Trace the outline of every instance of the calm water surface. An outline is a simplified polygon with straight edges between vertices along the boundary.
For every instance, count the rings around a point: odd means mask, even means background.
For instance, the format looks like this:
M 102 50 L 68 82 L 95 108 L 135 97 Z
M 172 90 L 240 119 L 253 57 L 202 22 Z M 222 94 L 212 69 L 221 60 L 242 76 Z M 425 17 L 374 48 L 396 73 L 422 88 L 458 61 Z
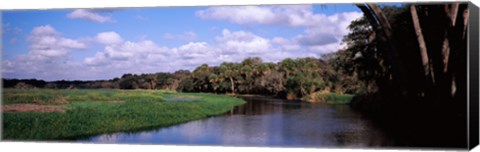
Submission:
M 239 106 L 220 116 L 203 119 L 169 127 L 132 133 L 120 133 L 106 134 L 79 140 L 81 142 L 108 143 L 158 144 L 193 145 L 212 145 L 235 146 L 306 147 L 367 147 L 390 146 L 394 143 L 384 133 L 371 122 L 358 113 L 354 112 L 347 105 L 330 105 L 318 103 L 293 102 L 265 97 L 243 97 L 247 102 L 245 105 Z

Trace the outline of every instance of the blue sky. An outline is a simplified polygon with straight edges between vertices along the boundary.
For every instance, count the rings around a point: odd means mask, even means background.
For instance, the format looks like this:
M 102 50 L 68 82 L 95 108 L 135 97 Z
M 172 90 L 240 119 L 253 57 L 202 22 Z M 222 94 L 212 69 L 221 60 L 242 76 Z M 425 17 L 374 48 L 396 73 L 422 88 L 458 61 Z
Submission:
M 85 80 L 108 79 L 119 77 L 125 73 L 141 73 L 172 72 L 182 69 L 192 70 L 196 67 L 204 63 L 214 66 L 224 62 L 238 62 L 248 57 L 259 56 L 266 62 L 277 62 L 285 58 L 312 57 L 319 57 L 323 54 L 334 52 L 341 48 L 340 40 L 349 31 L 345 28 L 351 21 L 358 18 L 362 15 L 359 9 L 353 5 L 329 5 L 281 5 L 205 7 L 169 7 L 114 9 L 81 9 L 2 11 L 2 77 L 23 79 L 32 78 L 47 80 Z

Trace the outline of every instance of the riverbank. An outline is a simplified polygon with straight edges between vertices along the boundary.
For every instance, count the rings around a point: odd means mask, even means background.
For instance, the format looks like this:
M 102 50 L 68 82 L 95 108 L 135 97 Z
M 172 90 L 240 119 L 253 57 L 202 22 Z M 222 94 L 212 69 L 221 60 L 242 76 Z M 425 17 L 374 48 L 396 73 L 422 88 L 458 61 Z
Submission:
M 346 94 L 340 94 L 328 92 L 326 93 L 319 92 L 315 92 L 313 93 L 308 95 L 302 98 L 301 100 L 309 102 L 321 102 L 331 104 L 349 104 L 354 95 Z
M 355 96 L 351 94 L 341 94 L 328 92 L 326 93 L 316 92 L 311 94 L 310 94 L 301 98 L 289 100 L 281 97 L 271 95 L 267 95 L 247 94 L 239 94 L 235 96 L 240 97 L 254 98 L 252 97 L 261 98 L 268 98 L 281 100 L 285 100 L 297 102 L 304 102 L 317 103 L 338 104 L 350 104 L 352 99 Z
M 37 89 L 24 90 L 12 89 L 3 89 L 2 101 L 3 126 L 2 139 L 7 140 L 63 140 L 76 139 L 100 134 L 116 132 L 125 132 L 142 130 L 168 126 L 221 114 L 231 109 L 235 106 L 246 103 L 241 99 L 224 95 L 218 95 L 203 93 L 179 93 L 171 91 L 159 90 L 59 90 Z

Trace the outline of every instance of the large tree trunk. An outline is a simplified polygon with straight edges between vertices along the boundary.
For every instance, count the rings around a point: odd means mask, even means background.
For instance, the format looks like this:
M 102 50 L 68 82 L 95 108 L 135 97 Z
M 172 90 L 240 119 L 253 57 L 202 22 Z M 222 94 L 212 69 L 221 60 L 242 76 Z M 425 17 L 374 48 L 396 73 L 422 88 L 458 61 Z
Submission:
M 426 46 L 422 32 L 420 25 L 419 19 L 418 18 L 417 11 L 415 7 L 415 5 L 411 5 L 410 8 L 411 14 L 415 32 L 417 36 L 417 38 L 419 45 L 420 53 L 422 61 L 422 65 L 424 70 L 424 74 L 427 78 L 430 74 L 430 66 L 429 59 Z
M 419 46 L 420 54 L 424 71 L 424 80 L 425 80 L 423 89 L 421 91 L 423 95 L 428 96 L 435 93 L 433 90 L 435 82 L 435 77 L 431 61 L 430 57 L 429 59 L 426 43 L 422 32 L 422 30 L 417 12 L 416 6 L 414 5 L 410 5 L 410 12 L 413 24 L 413 25 Z
M 459 5 L 458 3 L 454 3 L 453 5 L 452 3 L 450 10 L 447 3 L 444 7 L 445 8 L 445 12 L 448 16 L 449 20 L 448 27 L 452 27 L 455 26 L 457 16 L 458 12 Z M 444 66 L 443 71 L 445 73 L 447 73 L 448 67 L 448 63 L 450 55 L 450 50 L 449 41 L 447 36 L 445 36 L 445 38 L 443 42 L 442 50 L 443 66 Z

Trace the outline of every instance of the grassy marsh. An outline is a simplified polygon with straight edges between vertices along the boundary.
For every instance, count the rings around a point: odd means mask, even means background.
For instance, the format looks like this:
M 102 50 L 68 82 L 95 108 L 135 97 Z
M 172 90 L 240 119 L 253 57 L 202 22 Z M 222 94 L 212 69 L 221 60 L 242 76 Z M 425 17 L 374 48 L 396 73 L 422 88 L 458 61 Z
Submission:
M 28 104 L 43 105 L 54 105 L 59 106 L 64 109 L 64 112 L 45 112 L 33 111 L 23 112 L 13 111 L 3 112 L 3 139 L 10 140 L 56 140 L 75 139 L 99 134 L 115 132 L 124 132 L 150 129 L 177 124 L 220 114 L 229 110 L 236 106 L 246 102 L 241 99 L 223 95 L 218 95 L 203 93 L 179 93 L 171 91 L 159 90 L 59 90 L 37 89 L 30 90 L 4 89 L 2 107 L 10 105 Z M 195 101 L 176 101 L 168 100 L 168 98 L 181 98 L 186 96 L 195 99 Z

